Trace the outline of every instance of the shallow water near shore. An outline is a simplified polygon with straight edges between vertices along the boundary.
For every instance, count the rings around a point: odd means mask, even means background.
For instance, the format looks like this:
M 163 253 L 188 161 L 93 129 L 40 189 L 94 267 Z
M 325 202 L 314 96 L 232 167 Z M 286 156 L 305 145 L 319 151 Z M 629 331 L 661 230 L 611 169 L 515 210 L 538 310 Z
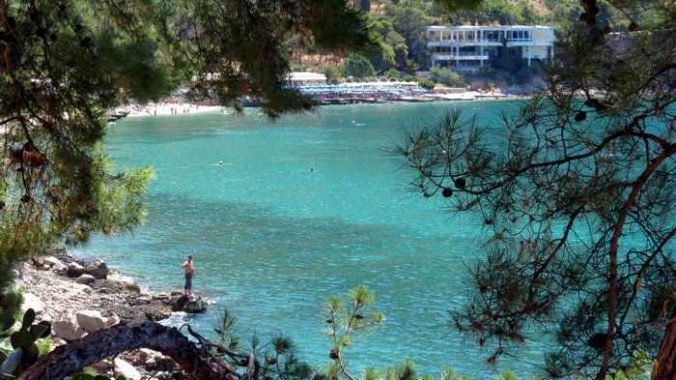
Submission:
M 479 350 L 474 340 L 458 333 L 451 325 L 448 312 L 466 303 L 468 268 L 479 257 L 486 232 L 472 214 L 448 215 L 441 197 L 424 199 L 409 186 L 413 173 L 402 168 L 403 160 L 387 152 L 401 140 L 405 131 L 433 121 L 453 106 L 462 109 L 467 118 L 476 112 L 479 122 L 494 133 L 500 133 L 500 111 L 516 112 L 519 102 L 488 102 L 325 106 L 313 114 L 285 116 L 273 123 L 255 109 L 247 109 L 244 115 L 205 114 L 126 119 L 109 128 L 105 147 L 120 169 L 150 165 L 158 174 L 149 191 L 147 222 L 133 233 L 111 238 L 95 237 L 81 252 L 106 258 L 110 264 L 152 289 L 182 288 L 181 262 L 188 253 L 196 256 L 195 290 L 215 302 L 208 313 L 188 320 L 209 335 L 221 308 L 230 308 L 239 319 L 239 330 L 246 336 L 255 330 L 262 337 L 284 333 L 295 339 L 302 358 L 319 367 L 329 363 L 330 342 L 324 331 L 324 303 L 331 294 L 343 295 L 352 287 L 363 283 L 377 292 L 376 307 L 388 318 L 382 326 L 356 338 L 346 352 L 348 364 L 356 368 L 393 366 L 408 358 L 415 360 L 419 372 L 437 374 L 445 367 L 477 379 L 491 378 L 497 372 L 482 362 L 490 353 Z M 506 357 L 498 368 L 513 370 L 521 376 L 538 373 L 546 347 L 543 341 L 529 341 L 514 358 Z

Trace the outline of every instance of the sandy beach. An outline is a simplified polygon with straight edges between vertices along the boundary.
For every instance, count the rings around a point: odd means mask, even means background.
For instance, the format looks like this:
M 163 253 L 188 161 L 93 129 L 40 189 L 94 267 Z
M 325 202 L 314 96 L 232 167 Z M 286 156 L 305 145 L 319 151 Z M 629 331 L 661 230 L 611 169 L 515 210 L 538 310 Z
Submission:
M 130 105 L 116 108 L 112 113 L 127 113 L 128 111 L 127 117 L 139 117 L 158 116 L 179 115 L 183 115 L 203 113 L 226 113 L 226 108 L 219 106 L 211 106 L 186 103 L 170 103 L 150 103 L 143 105 Z

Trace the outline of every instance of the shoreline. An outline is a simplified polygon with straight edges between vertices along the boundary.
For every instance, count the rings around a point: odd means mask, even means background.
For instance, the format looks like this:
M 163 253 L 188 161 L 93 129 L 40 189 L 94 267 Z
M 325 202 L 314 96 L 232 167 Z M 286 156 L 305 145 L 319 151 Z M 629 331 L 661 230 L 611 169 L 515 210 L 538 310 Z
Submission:
M 195 103 L 166 103 L 160 104 L 150 103 L 146 105 L 135 104 L 118 107 L 109 112 L 108 123 L 114 123 L 123 118 L 142 118 L 176 116 L 187 116 L 199 114 L 222 114 L 227 115 L 235 112 L 224 106 L 203 105 Z M 371 98 L 357 98 L 345 97 L 317 102 L 316 107 L 331 106 L 372 104 L 373 105 L 396 104 L 462 102 L 507 101 L 526 100 L 531 99 L 533 95 L 514 95 L 502 94 L 498 95 L 477 93 L 470 96 L 460 97 L 452 95 L 436 94 L 429 94 L 417 97 L 407 97 L 399 99 L 375 100 Z M 259 106 L 256 102 L 250 101 L 243 108 L 258 108 Z
M 150 321 L 172 327 L 190 313 L 205 312 L 207 302 L 200 297 L 191 297 L 186 302 L 182 291 L 171 290 L 163 291 L 151 291 L 141 287 L 135 279 L 107 266 L 104 260 L 99 258 L 92 259 L 72 256 L 62 249 L 53 249 L 18 264 L 14 269 L 14 286 L 21 291 L 23 298 L 21 309 L 22 315 L 28 308 L 36 311 L 36 321 L 48 321 L 51 325 L 51 349 L 79 340 L 91 333 L 118 325 L 124 325 Z M 138 349 L 92 365 L 101 374 L 121 374 L 130 380 L 140 380 L 149 376 L 156 379 L 172 379 L 180 370 L 172 359 L 158 352 L 147 349 Z M 196 302 L 204 307 L 200 310 L 188 310 L 188 304 Z
M 26 297 L 22 309 L 35 306 L 39 319 L 54 321 L 71 319 L 78 310 L 97 309 L 103 316 L 117 315 L 121 323 L 131 323 L 143 321 L 160 321 L 168 319 L 172 314 L 170 299 L 179 295 L 177 291 L 157 292 L 143 289 L 132 277 L 125 275 L 114 269 L 110 269 L 102 258 L 88 259 L 71 256 L 62 249 L 55 249 L 42 256 L 36 256 L 16 267 L 15 286 L 24 290 Z

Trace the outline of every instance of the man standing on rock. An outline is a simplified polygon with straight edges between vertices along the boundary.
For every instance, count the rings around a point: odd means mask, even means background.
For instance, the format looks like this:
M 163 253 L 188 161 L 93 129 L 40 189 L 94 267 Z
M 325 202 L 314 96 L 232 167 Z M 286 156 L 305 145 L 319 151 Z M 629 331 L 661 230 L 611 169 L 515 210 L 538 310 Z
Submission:
M 193 259 L 192 255 L 189 255 L 186 261 L 182 265 L 184 269 L 185 275 L 185 279 L 184 294 L 187 296 L 192 296 L 192 278 L 194 274 L 194 266 Z

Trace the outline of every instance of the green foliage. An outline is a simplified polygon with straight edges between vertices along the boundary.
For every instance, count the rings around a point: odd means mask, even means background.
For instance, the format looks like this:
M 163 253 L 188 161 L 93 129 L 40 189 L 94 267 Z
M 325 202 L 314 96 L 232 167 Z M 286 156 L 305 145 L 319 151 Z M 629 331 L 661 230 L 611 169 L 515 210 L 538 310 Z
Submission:
M 395 30 L 392 21 L 388 18 L 384 16 L 380 16 L 369 19 L 369 28 L 372 32 L 374 41 L 378 44 L 379 49 L 370 53 L 369 56 L 371 62 L 377 71 L 381 72 L 395 67 L 400 68 L 405 68 L 408 63 L 408 48 L 405 38 Z
M 396 69 L 392 68 L 388 70 L 383 74 L 389 79 L 392 80 L 396 80 L 400 78 L 400 73 Z
M 415 364 L 412 360 L 407 360 L 398 366 L 388 368 L 385 373 L 385 380 L 413 380 L 417 379 Z
M 432 89 L 436 86 L 435 85 L 434 81 L 427 79 L 421 78 L 417 78 L 417 83 L 422 87 L 426 89 Z
M 373 66 L 369 60 L 362 55 L 358 54 L 352 54 L 345 58 L 344 65 L 344 70 L 345 76 L 360 79 L 371 77 L 375 76 L 375 70 Z
M 469 380 L 469 378 L 465 376 L 463 376 L 459 374 L 453 370 L 449 368 L 448 369 L 444 369 L 441 374 L 441 380 Z
M 457 72 L 447 69 L 448 68 L 432 67 L 431 72 L 432 80 L 438 83 L 441 83 L 447 86 L 452 87 L 464 87 L 466 84 L 461 76 Z
M 505 371 L 501 373 L 496 377 L 496 380 L 516 380 L 518 379 L 515 373 L 511 371 Z
M 343 353 L 346 348 L 352 344 L 353 337 L 356 333 L 361 332 L 370 327 L 376 326 L 383 322 L 385 319 L 382 313 L 372 310 L 375 299 L 375 293 L 362 284 L 348 291 L 348 298 L 347 302 L 343 301 L 340 297 L 334 295 L 330 297 L 327 303 L 327 317 L 326 322 L 328 326 L 328 334 L 333 344 L 328 357 L 334 361 L 327 371 L 328 377 L 333 378 L 343 375 L 351 379 L 352 377 L 345 365 L 343 359 Z M 375 374 L 371 371 L 370 375 Z
M 233 330 L 237 323 L 237 319 L 228 309 L 224 309 L 221 313 L 218 326 L 214 327 L 214 331 L 218 334 L 220 344 L 232 350 L 237 350 L 240 345 L 239 338 L 234 334 Z
M 28 309 L 24 314 L 21 323 L 21 327 L 14 332 L 0 331 L 0 339 L 9 335 L 9 341 L 12 351 L 8 352 L 4 350 L 1 360 L 1 374 L 14 375 L 18 375 L 26 368 L 35 363 L 40 355 L 48 352 L 51 345 L 51 339 L 48 339 L 51 333 L 51 323 L 44 321 L 35 324 L 36 312 L 32 309 Z
M 51 337 L 49 336 L 48 336 L 42 339 L 41 339 L 36 342 L 36 345 L 41 356 L 44 355 L 48 354 L 50 352 L 54 349 L 54 343 Z
M 301 43 L 323 51 L 367 50 L 373 46 L 363 14 L 347 5 L 347 0 L 270 2 L 254 7 L 245 0 L 167 1 L 163 0 L 102 2 L 37 0 L 29 2 L 11 2 L 0 7 L 0 124 L 3 135 L 3 158 L 0 169 L 0 313 L 13 306 L 12 296 L 5 292 L 12 280 L 11 268 L 20 260 L 53 245 L 85 243 L 94 232 L 109 234 L 129 230 L 144 219 L 143 195 L 153 172 L 146 168 L 116 174 L 107 162 L 100 144 L 105 133 L 105 112 L 129 100 L 141 102 L 159 99 L 180 85 L 190 86 L 190 97 L 197 100 L 207 98 L 239 109 L 241 96 L 250 95 L 261 99 L 264 111 L 273 118 L 282 112 L 306 110 L 312 107 L 311 100 L 286 84 L 286 75 L 289 70 L 290 47 L 285 43 L 290 36 L 302 35 Z
M 300 360 L 296 353 L 296 346 L 291 338 L 281 335 L 273 337 L 265 344 L 261 344 L 259 336 L 254 333 L 249 340 L 249 349 L 257 358 L 262 358 L 259 371 L 261 378 L 287 380 L 308 380 L 312 378 L 315 372 L 307 363 Z M 223 309 L 218 325 L 213 329 L 219 335 L 219 347 L 210 347 L 211 353 L 215 356 L 232 354 L 242 348 L 241 340 L 235 333 L 237 318 L 227 309 Z
M 323 68 L 322 72 L 326 75 L 327 79 L 327 82 L 331 84 L 337 84 L 343 81 L 343 73 L 341 69 L 337 67 L 333 66 L 327 66 Z
M 403 37 L 408 49 L 408 58 L 419 65 L 426 65 L 425 59 L 427 52 L 424 39 L 424 34 L 427 27 L 433 23 L 434 19 L 430 16 L 431 10 L 430 5 L 415 1 L 403 1 L 395 6 L 387 7 L 387 16 L 392 20 L 392 24 L 396 32 Z
M 645 354 L 649 362 L 657 357 L 667 322 L 676 316 L 673 238 L 676 228 L 673 217 L 674 181 L 673 163 L 676 152 L 674 137 L 676 95 L 672 89 L 673 53 L 663 48 L 675 44 L 670 18 L 675 5 L 664 6 L 651 3 L 640 9 L 629 4 L 610 12 L 607 5 L 591 8 L 562 36 L 560 64 L 548 69 L 546 92 L 527 101 L 516 115 L 505 115 L 499 128 L 480 127 L 474 118 L 461 118 L 458 112 L 451 112 L 432 125 L 408 136 L 399 151 L 415 175 L 413 183 L 426 197 L 438 194 L 446 198 L 453 212 L 476 212 L 488 232 L 482 258 L 471 270 L 472 294 L 466 306 L 453 312 L 453 323 L 461 331 L 475 338 L 480 346 L 493 348 L 487 362 L 494 363 L 513 346 L 527 344 L 528 335 L 551 332 L 556 345 L 544 358 L 548 378 L 577 376 L 587 378 L 622 377 Z M 644 19 L 647 12 L 653 16 L 640 33 L 613 35 L 609 26 L 627 23 L 637 30 L 636 20 Z
M 8 288 L 4 293 L 0 292 L 0 338 L 3 338 L 3 332 L 9 329 L 15 323 L 15 316 L 18 312 L 23 301 L 23 295 L 21 290 L 14 288 Z M 0 280 L 4 274 L 5 275 L 10 276 L 11 272 L 0 270 Z M 0 263 L 4 258 L 0 255 Z M 0 285 L 3 283 L 1 280 Z

